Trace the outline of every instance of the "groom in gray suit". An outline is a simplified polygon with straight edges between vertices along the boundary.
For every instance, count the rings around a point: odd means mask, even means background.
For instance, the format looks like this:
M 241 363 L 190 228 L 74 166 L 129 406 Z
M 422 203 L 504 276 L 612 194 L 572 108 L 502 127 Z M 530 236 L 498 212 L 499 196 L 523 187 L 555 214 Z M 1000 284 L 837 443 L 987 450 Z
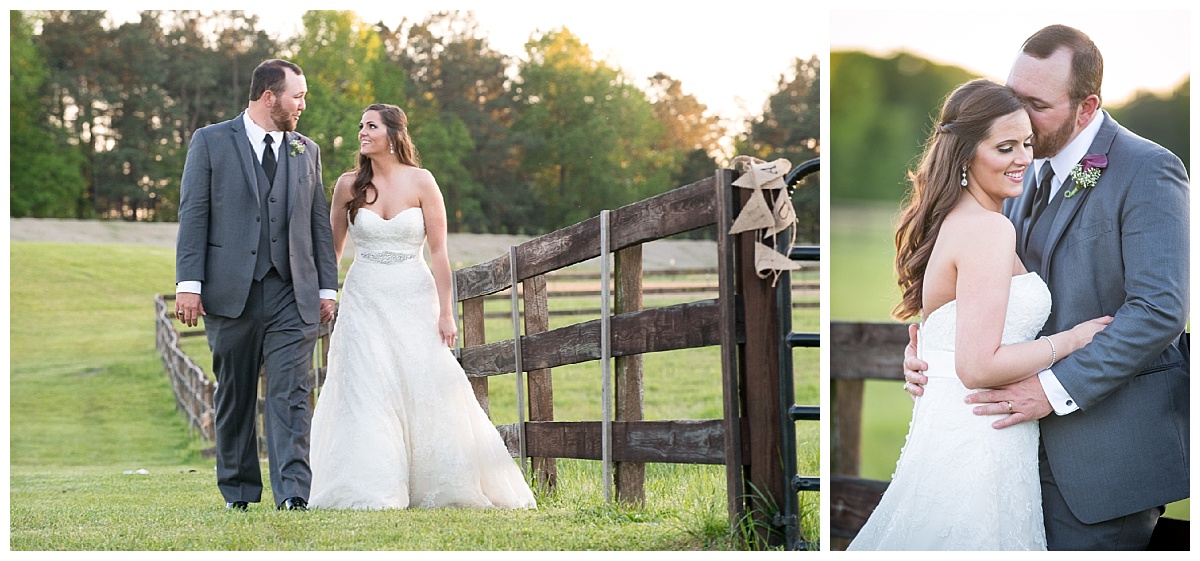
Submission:
M 1017 252 L 1029 270 L 1038 273 L 1049 286 L 1054 304 L 1042 334 L 1057 333 L 1096 316 L 1112 315 L 1115 320 L 1090 343 L 1030 379 L 968 397 L 978 415 L 1010 414 L 992 425 L 998 429 L 1041 418 L 1040 470 L 1048 547 L 1053 550 L 1145 549 L 1165 504 L 1189 497 L 1189 354 L 1181 336 L 1188 320 L 1189 179 L 1177 156 L 1121 126 L 1099 106 L 1103 64 L 1099 50 L 1083 32 L 1059 24 L 1040 30 L 1025 42 L 1007 81 L 1025 103 L 1035 131 L 1034 161 L 1026 173 L 1023 195 L 1006 201 L 1005 212 L 1017 228 Z M 912 394 L 920 395 L 925 364 L 906 350 L 906 374 Z
M 319 323 L 333 319 L 338 280 L 318 145 L 294 130 L 305 105 L 307 84 L 300 67 L 278 59 L 262 62 L 252 74 L 248 109 L 234 119 L 198 129 L 191 138 L 182 178 L 177 245 L 176 314 L 185 325 L 196 326 L 203 315 L 218 386 L 214 397 L 216 414 L 217 482 L 228 508 L 242 510 L 261 500 L 262 486 L 255 423 L 259 371 L 265 371 L 265 427 L 272 493 L 279 509 L 305 510 L 310 487 L 309 432 L 311 417 L 309 371 Z

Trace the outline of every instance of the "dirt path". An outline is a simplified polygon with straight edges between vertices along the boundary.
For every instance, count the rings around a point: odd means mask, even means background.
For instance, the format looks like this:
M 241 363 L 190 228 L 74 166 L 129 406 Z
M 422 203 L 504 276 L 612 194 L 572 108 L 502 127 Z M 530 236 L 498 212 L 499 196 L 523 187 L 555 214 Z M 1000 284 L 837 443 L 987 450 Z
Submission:
M 42 241 L 47 242 L 82 243 L 137 244 L 174 247 L 177 229 L 177 223 L 135 223 L 114 221 L 15 218 L 10 218 L 10 242 Z M 645 245 L 643 252 L 643 268 L 648 270 L 716 268 L 716 245 L 713 241 L 690 240 L 659 240 Z M 506 253 L 510 245 L 515 245 L 530 239 L 523 236 L 480 234 L 450 234 L 448 242 L 452 261 L 456 267 L 487 261 Z M 598 268 L 598 262 L 593 260 L 581 266 Z

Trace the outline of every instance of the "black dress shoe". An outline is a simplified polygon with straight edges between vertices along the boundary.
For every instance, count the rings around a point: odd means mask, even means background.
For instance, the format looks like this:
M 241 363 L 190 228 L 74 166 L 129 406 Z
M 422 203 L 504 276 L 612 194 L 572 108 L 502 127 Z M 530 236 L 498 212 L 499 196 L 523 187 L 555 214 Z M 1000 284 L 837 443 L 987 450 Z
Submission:
M 244 501 L 236 501 L 232 502 L 228 502 L 226 505 L 226 509 L 233 510 L 237 510 L 244 511 L 248 510 L 248 502 Z
M 303 498 L 297 497 L 292 497 L 285 500 L 277 506 L 279 510 L 286 510 L 307 511 L 307 503 Z

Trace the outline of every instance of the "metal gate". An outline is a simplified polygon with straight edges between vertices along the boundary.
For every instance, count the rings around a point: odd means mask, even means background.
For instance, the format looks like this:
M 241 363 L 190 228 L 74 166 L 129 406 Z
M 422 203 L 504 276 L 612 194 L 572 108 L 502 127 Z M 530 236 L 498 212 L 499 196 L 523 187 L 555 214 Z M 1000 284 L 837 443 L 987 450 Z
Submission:
M 820 421 L 820 405 L 799 405 L 795 403 L 793 348 L 820 348 L 820 333 L 799 333 L 792 331 L 792 290 L 790 272 L 783 271 L 775 288 L 778 309 L 780 346 L 779 351 L 780 417 L 782 424 L 782 454 L 784 475 L 791 479 L 786 487 L 792 492 L 785 493 L 774 525 L 783 528 L 787 550 L 819 549 L 819 544 L 809 544 L 800 537 L 798 492 L 820 492 L 820 476 L 801 476 L 797 472 L 796 421 Z M 820 170 L 819 157 L 805 162 L 789 172 L 785 179 L 789 195 L 793 194 L 795 188 L 803 178 Z M 794 261 L 820 262 L 820 246 L 793 246 L 787 256 Z M 775 240 L 776 250 L 781 250 L 786 241 L 782 232 Z

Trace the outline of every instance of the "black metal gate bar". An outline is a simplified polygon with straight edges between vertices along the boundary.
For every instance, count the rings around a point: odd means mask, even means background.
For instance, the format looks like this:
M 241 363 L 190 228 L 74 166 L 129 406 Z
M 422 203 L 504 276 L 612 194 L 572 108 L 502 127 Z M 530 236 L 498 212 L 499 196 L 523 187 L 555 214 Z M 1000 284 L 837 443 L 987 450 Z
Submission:
M 783 528 L 786 548 L 790 550 L 809 550 L 811 546 L 800 537 L 798 491 L 820 491 L 820 477 L 798 476 L 795 422 L 800 421 L 820 421 L 820 406 L 803 406 L 795 404 L 794 373 L 792 352 L 795 347 L 820 348 L 820 333 L 796 333 L 792 331 L 791 279 L 788 270 L 779 275 L 776 287 L 776 299 L 779 322 L 779 336 L 782 342 L 779 348 L 779 367 L 780 401 L 783 468 L 785 476 L 791 479 L 788 486 L 792 491 L 784 495 L 774 524 Z M 820 163 L 818 158 L 803 163 L 786 176 L 785 181 L 790 196 L 801 179 L 812 173 L 819 171 Z M 798 246 L 790 249 L 787 256 L 794 261 L 820 262 L 820 246 Z M 782 233 L 775 238 L 775 247 L 777 251 L 788 241 Z

